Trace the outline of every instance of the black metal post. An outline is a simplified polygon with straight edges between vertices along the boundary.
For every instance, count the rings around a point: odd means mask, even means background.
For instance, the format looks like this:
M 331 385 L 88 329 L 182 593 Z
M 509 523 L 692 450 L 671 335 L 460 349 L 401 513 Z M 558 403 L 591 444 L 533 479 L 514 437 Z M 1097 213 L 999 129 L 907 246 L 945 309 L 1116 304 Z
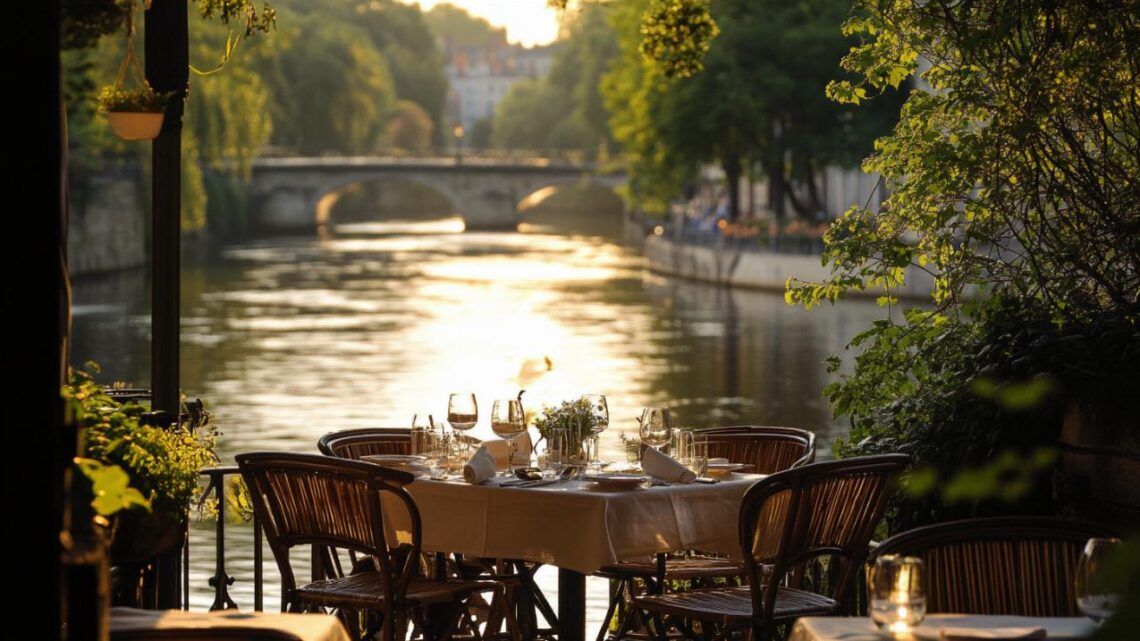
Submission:
M 585 641 L 585 574 L 565 568 L 560 568 L 558 582 L 558 618 L 559 624 L 558 641 Z
M 151 279 L 152 341 L 151 368 L 152 408 L 177 414 L 179 407 L 179 352 L 181 149 L 182 114 L 189 73 L 187 7 L 186 0 L 154 0 L 146 15 L 145 44 L 145 65 L 148 82 L 156 92 L 177 92 L 168 107 L 161 133 L 152 146 L 152 268 Z M 177 608 L 181 603 L 181 553 L 176 551 L 159 558 L 158 564 L 157 605 L 161 608 Z

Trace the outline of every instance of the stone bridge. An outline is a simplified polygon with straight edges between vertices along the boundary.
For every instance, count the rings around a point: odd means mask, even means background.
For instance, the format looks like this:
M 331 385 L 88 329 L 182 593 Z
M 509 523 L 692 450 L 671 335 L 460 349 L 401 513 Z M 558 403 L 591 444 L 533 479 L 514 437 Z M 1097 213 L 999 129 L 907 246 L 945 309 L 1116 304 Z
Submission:
M 340 190 L 353 183 L 383 179 L 405 180 L 427 185 L 448 198 L 469 229 L 515 229 L 519 221 L 518 204 L 529 195 L 547 187 L 585 182 L 611 188 L 626 183 L 625 173 L 596 175 L 593 163 L 575 163 L 538 158 L 516 159 L 470 157 L 452 158 L 363 157 L 299 157 L 258 159 L 253 163 L 250 189 L 254 220 L 263 229 L 284 232 L 311 231 L 327 222 L 330 210 Z

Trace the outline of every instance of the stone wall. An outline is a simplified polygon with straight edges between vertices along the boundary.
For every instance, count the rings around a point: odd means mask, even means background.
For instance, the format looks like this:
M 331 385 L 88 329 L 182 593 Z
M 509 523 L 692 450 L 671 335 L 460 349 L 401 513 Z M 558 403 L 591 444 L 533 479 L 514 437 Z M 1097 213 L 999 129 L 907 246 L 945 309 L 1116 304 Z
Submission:
M 112 161 L 95 166 L 73 162 L 69 176 L 69 203 L 68 253 L 70 273 L 76 275 L 106 272 L 139 267 L 146 264 L 148 253 L 146 212 L 144 190 L 140 166 L 136 160 Z
M 724 285 L 783 292 L 787 278 L 792 276 L 805 281 L 823 281 L 830 275 L 829 269 L 822 265 L 818 255 L 791 254 L 738 250 L 727 247 L 704 246 L 673 242 L 665 236 L 651 233 L 644 238 L 643 249 L 651 270 L 663 274 Z M 907 271 L 905 289 L 891 293 L 905 299 L 928 300 L 933 287 L 933 278 L 926 272 L 912 268 Z M 884 294 L 881 290 L 875 289 L 851 294 L 876 296 Z

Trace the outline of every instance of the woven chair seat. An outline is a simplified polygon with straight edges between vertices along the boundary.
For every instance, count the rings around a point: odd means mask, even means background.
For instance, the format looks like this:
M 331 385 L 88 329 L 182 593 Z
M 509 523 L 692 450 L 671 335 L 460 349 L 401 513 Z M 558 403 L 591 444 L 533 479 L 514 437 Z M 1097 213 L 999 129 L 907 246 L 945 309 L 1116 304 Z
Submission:
M 297 595 L 305 602 L 321 605 L 344 607 L 351 605 L 366 609 L 380 609 L 388 598 L 383 591 L 382 577 L 379 572 L 369 571 L 338 578 L 320 580 L 298 588 Z M 497 589 L 497 583 L 489 581 L 438 581 L 431 579 L 417 578 L 410 581 L 406 595 L 407 602 L 419 605 L 453 602 L 477 592 L 491 591 Z
M 746 572 L 743 563 L 725 558 L 694 556 L 696 557 L 674 558 L 668 559 L 665 565 L 665 580 L 687 580 L 744 576 Z M 593 575 L 605 578 L 618 579 L 637 577 L 655 577 L 658 570 L 657 562 L 653 559 L 624 561 L 601 568 Z
M 702 589 L 657 595 L 642 596 L 634 599 L 634 607 L 644 610 L 688 619 L 712 622 L 732 627 L 746 627 L 751 624 L 753 617 L 751 588 L 747 585 L 723 588 Z M 802 616 L 835 614 L 839 608 L 837 602 L 827 597 L 807 591 L 780 587 L 777 593 L 774 610 L 771 614 L 772 620 L 783 620 Z

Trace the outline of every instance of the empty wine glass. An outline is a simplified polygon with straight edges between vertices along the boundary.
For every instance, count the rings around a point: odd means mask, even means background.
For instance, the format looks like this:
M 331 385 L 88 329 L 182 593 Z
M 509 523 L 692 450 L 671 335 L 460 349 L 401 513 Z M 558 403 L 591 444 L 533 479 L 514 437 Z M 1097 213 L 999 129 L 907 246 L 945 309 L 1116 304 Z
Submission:
M 658 449 L 670 442 L 672 428 L 669 410 L 664 407 L 648 407 L 643 410 L 640 420 L 640 430 L 639 434 L 641 441 L 646 445 Z
M 477 424 L 478 418 L 478 408 L 475 393 L 452 393 L 449 397 L 447 421 L 454 429 L 465 433 Z M 462 438 L 466 444 L 468 439 L 464 433 Z
M 591 453 L 588 462 L 589 467 L 601 468 L 601 463 L 599 453 L 599 435 L 608 428 L 609 420 L 609 414 L 607 401 L 605 395 L 599 394 L 586 394 L 581 397 L 582 401 L 588 403 L 593 420 L 590 437 L 591 445 L 589 449 Z
M 1075 589 L 1078 608 L 1081 613 L 1099 623 L 1110 617 L 1119 604 L 1120 595 L 1115 586 L 1106 585 L 1104 571 L 1121 545 L 1121 540 L 1114 538 L 1093 538 L 1088 540 L 1079 559 L 1075 579 Z
M 513 457 L 519 445 L 512 439 L 526 430 L 526 422 L 521 402 L 515 399 L 494 400 L 492 408 L 491 425 L 493 432 L 505 440 L 507 445 L 507 470 L 508 476 L 513 476 Z

